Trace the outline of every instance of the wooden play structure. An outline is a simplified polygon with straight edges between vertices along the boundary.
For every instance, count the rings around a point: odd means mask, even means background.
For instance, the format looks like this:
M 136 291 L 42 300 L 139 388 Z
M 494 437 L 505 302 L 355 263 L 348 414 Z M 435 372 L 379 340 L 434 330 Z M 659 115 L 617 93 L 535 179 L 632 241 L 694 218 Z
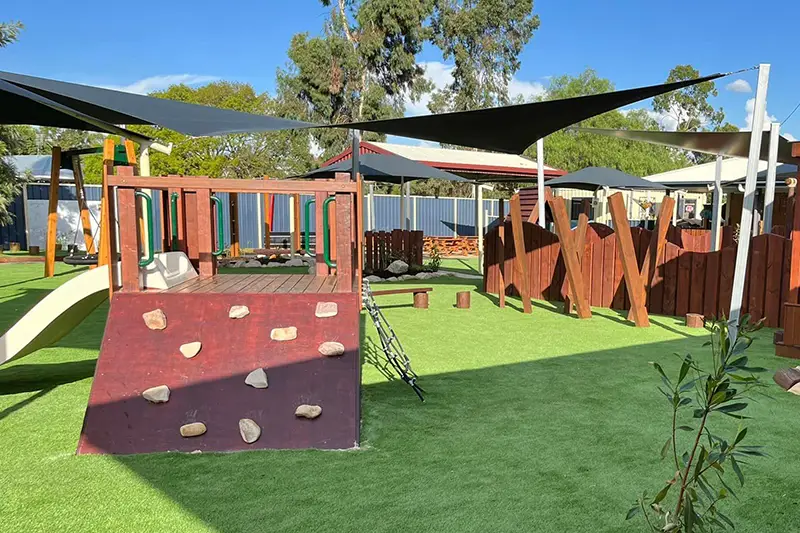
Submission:
M 591 307 L 602 307 L 628 311 L 628 318 L 638 326 L 649 324 L 649 313 L 686 317 L 690 313 L 707 318 L 729 316 L 736 250 L 732 236 L 724 237 L 722 250 L 711 252 L 703 244 L 708 238 L 696 230 L 679 230 L 670 224 L 674 202 L 670 196 L 664 196 L 653 231 L 630 227 L 621 197 L 614 195 L 609 196 L 609 206 L 616 231 L 602 224 L 589 223 L 586 214 L 580 215 L 577 228 L 570 228 L 563 199 L 549 195 L 547 199 L 556 231 L 553 233 L 524 218 L 517 199 L 510 200 L 510 219 L 487 232 L 485 239 L 484 287 L 486 292 L 499 295 L 501 305 L 505 305 L 505 295 L 521 296 L 524 311 L 529 309 L 528 298 L 565 302 L 566 313 L 574 307 L 580 319 L 591 317 Z M 793 222 L 786 232 L 761 234 L 751 239 L 742 313 L 751 315 L 752 320 L 764 319 L 768 327 L 783 327 L 793 305 L 800 303 L 800 209 L 795 209 L 792 201 L 787 219 Z M 790 187 L 790 198 L 794 198 L 794 187 Z M 530 209 L 531 217 L 538 210 Z
M 337 174 L 334 180 L 231 180 L 202 177 L 139 177 L 132 166 L 104 167 L 104 199 L 102 214 L 105 227 L 119 229 L 103 233 L 100 255 L 110 268 L 111 306 L 77 452 L 124 454 L 163 451 L 228 451 L 259 448 L 349 448 L 359 445 L 360 321 L 362 254 L 361 180 L 351 181 L 350 174 Z M 292 275 L 285 274 L 217 275 L 217 257 L 222 253 L 221 204 L 216 193 L 314 194 L 317 232 L 320 237 L 315 273 Z M 144 283 L 140 271 L 153 261 L 170 262 L 175 254 L 187 256 L 200 275 L 163 290 L 154 290 Z M 167 206 L 162 235 L 153 235 L 151 203 L 142 192 L 146 190 L 161 196 Z M 251 443 L 240 433 L 241 420 L 265 430 Z M 141 395 L 151 389 L 168 390 L 166 403 L 153 403 Z M 181 428 L 196 428 L 201 422 L 206 432 L 189 438 Z M 335 263 L 326 260 L 322 245 L 336 247 Z M 163 328 L 152 327 L 147 316 L 154 314 L 163 317 Z M 184 353 L 184 345 L 203 346 L 191 358 Z M 166 253 L 154 254 L 155 240 L 160 239 Z M 329 228 L 323 210 L 331 207 Z

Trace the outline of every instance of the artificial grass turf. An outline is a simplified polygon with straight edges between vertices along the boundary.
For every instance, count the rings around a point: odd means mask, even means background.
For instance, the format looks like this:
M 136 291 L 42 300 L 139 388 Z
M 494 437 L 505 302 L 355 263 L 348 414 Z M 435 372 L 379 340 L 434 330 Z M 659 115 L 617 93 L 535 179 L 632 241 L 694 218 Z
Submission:
M 73 456 L 108 307 L 103 306 L 57 345 L 0 368 L 0 531 L 303 531 L 479 531 L 590 532 L 645 531 L 640 522 L 623 522 L 624 513 L 643 488 L 653 493 L 670 474 L 669 464 L 658 459 L 659 449 L 668 435 L 669 409 L 656 388 L 659 381 L 647 362 L 655 359 L 676 370 L 674 352 L 703 354 L 704 333 L 683 328 L 675 318 L 652 317 L 653 327 L 643 330 L 627 326 L 617 312 L 595 309 L 591 321 L 564 316 L 551 303 L 535 302 L 533 315 L 522 315 L 518 300 L 509 298 L 506 310 L 497 308 L 494 298 L 473 294 L 471 310 L 454 310 L 455 291 L 476 288 L 462 280 L 441 278 L 425 282 L 434 287 L 428 310 L 412 309 L 409 295 L 378 297 L 380 303 L 411 357 L 428 397 L 423 405 L 403 382 L 387 379 L 371 362 L 380 361 L 374 327 L 365 321 L 362 450 L 341 452 L 277 451 L 193 455 L 169 454 L 119 457 Z M 800 399 L 772 388 L 774 400 L 762 400 L 750 409 L 750 444 L 766 444 L 771 457 L 752 461 L 738 503 L 722 504 L 742 532 L 793 532 L 800 522 L 800 467 L 796 458 Z M 58 277 L 41 281 L 41 265 L 0 265 L 0 330 L 5 330 L 40 298 L 71 275 L 72 268 L 57 264 Z M 755 363 L 773 370 L 793 362 L 773 357 L 769 330 L 760 335 L 749 354 Z M 714 422 L 719 432 L 737 426 L 731 418 Z

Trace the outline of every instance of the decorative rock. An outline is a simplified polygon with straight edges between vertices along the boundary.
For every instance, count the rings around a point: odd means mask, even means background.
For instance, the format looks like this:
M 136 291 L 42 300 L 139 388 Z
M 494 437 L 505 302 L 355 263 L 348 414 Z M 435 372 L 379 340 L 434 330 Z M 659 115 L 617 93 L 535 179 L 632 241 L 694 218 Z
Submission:
M 389 282 L 393 282 L 397 281 L 397 278 L 395 277 L 390 277 L 382 280 L 381 281 Z
M 255 259 L 246 262 L 245 267 L 248 268 L 260 268 L 261 266 L 261 262 Z
M 250 313 L 248 307 L 243 305 L 235 305 L 230 308 L 229 313 L 229 318 L 234 319 L 238 319 L 246 317 Z
M 408 264 L 401 260 L 396 260 L 387 267 L 387 271 L 397 275 L 399 274 L 403 274 L 407 272 L 409 268 Z
M 271 268 L 283 267 L 283 264 L 279 262 L 272 261 L 267 263 L 266 267 Z
M 369 275 L 371 276 L 366 276 L 364 279 L 369 282 L 371 283 L 378 282 L 382 281 L 382 278 L 376 275 Z
M 147 327 L 152 330 L 164 330 L 167 326 L 166 317 L 164 313 L 161 309 L 157 309 L 144 313 L 142 316 Z
M 799 383 L 797 384 L 796 384 L 789 389 L 788 388 L 788 392 L 792 393 L 796 395 L 800 395 L 800 383 Z
M 309 419 L 317 418 L 321 414 L 322 410 L 321 406 L 315 405 L 310 405 L 304 404 L 297 407 L 295 413 L 296 417 L 301 417 Z
M 247 262 L 248 261 L 242 260 L 238 260 L 231 265 L 234 268 L 241 268 L 246 266 Z
M 297 328 L 293 326 L 289 327 L 279 328 L 272 329 L 270 336 L 271 339 L 277 341 L 288 341 L 293 340 L 297 338 Z
M 261 434 L 261 428 L 256 422 L 251 419 L 244 418 L 239 420 L 239 428 L 240 434 L 245 443 L 250 444 L 258 440 Z
M 320 354 L 331 357 L 334 356 L 339 356 L 344 354 L 345 349 L 344 345 L 338 342 L 332 341 L 328 341 L 321 344 L 318 349 Z
M 195 341 L 193 342 L 187 343 L 180 346 L 180 351 L 183 356 L 188 359 L 195 357 L 199 352 L 201 350 L 202 344 L 200 341 Z
M 301 259 L 299 258 L 293 258 L 284 263 L 284 266 L 289 267 L 300 267 L 305 266 L 305 262 Z
M 258 368 L 258 369 L 251 371 L 247 376 L 245 380 L 246 384 L 258 389 L 268 388 L 268 380 L 267 375 L 263 368 Z
M 170 396 L 170 388 L 166 385 L 160 385 L 155 387 L 149 388 L 142 392 L 142 397 L 148 401 L 152 403 L 164 403 L 168 401 Z
M 202 435 L 206 433 L 207 429 L 204 423 L 200 422 L 195 422 L 181 426 L 180 431 L 181 437 L 193 437 Z
M 400 276 L 398 276 L 398 280 L 401 281 L 405 281 L 411 279 L 415 279 L 415 276 L 410 274 L 404 274 Z
M 324 318 L 333 317 L 337 315 L 338 311 L 338 304 L 335 302 L 318 302 L 316 306 L 315 313 L 316 318 Z

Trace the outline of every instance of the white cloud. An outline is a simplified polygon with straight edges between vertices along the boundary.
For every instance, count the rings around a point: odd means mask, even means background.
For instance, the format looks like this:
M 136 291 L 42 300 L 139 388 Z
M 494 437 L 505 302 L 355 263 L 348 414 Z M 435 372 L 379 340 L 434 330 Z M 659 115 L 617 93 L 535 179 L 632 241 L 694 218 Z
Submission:
M 452 73 L 455 66 L 436 61 L 429 62 L 423 62 L 418 64 L 425 70 L 425 77 L 434 84 L 435 89 L 442 89 L 453 81 Z M 508 86 L 509 95 L 511 99 L 521 96 L 526 100 L 543 95 L 546 91 L 544 85 L 538 82 L 531 82 L 512 78 Z M 431 114 L 427 107 L 430 100 L 430 94 L 425 94 L 420 97 L 417 102 L 413 102 L 406 96 L 405 103 L 406 114 L 411 116 Z
M 746 115 L 745 122 L 746 124 L 744 128 L 740 128 L 741 131 L 748 131 L 752 130 L 752 127 L 754 111 L 755 98 L 751 98 L 747 100 L 745 107 Z M 765 109 L 764 122 L 764 129 L 767 130 L 770 126 L 770 122 L 777 122 L 777 117 L 768 114 L 768 113 Z
M 218 76 L 201 75 L 191 74 L 172 74 L 168 75 L 153 76 L 139 80 L 130 84 L 121 86 L 117 85 L 105 86 L 107 88 L 137 94 L 148 94 L 157 91 L 166 89 L 175 84 L 196 85 L 203 84 L 219 80 Z
M 743 79 L 738 79 L 726 85 L 726 90 L 739 93 L 752 93 L 752 88 L 749 82 Z
M 667 131 L 676 131 L 678 123 L 677 119 L 673 116 L 665 112 L 658 112 L 651 109 L 643 108 L 631 108 L 627 109 L 620 109 L 621 113 L 626 115 L 631 112 L 644 110 L 647 115 L 658 123 L 661 129 Z

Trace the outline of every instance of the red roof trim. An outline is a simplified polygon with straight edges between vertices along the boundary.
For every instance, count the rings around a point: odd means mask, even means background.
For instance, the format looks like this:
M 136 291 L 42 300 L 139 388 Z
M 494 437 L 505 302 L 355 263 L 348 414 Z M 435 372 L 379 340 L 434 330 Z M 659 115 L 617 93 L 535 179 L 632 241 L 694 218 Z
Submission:
M 503 176 L 522 176 L 524 177 L 537 175 L 537 169 L 524 168 L 494 165 L 487 165 L 430 161 L 417 160 L 417 162 L 442 170 L 447 171 L 470 173 L 491 174 Z M 370 153 L 392 155 L 400 155 L 363 140 L 360 146 L 360 154 L 368 154 Z M 341 153 L 324 162 L 321 166 L 326 166 L 352 158 L 352 146 Z M 565 170 L 545 168 L 544 173 L 546 178 L 562 176 L 567 174 Z

